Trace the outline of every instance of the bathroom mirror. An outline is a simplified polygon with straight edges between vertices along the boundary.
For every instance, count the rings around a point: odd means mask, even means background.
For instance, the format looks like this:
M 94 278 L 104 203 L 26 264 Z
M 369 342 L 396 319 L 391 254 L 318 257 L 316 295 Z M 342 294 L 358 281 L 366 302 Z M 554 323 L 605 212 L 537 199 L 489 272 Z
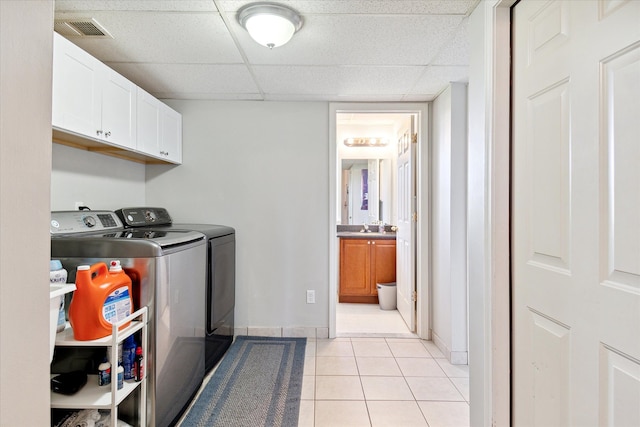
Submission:
M 382 221 L 387 224 L 395 224 L 395 180 L 394 169 L 391 159 L 341 159 L 341 213 L 340 224 L 371 224 L 378 221 Z

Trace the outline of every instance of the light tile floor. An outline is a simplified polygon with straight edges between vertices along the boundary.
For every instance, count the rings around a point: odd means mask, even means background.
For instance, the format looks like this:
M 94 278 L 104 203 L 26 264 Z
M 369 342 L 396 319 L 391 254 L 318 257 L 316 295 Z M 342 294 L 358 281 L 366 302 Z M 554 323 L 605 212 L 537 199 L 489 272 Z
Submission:
M 307 343 L 299 420 L 299 427 L 410 426 L 451 427 L 469 427 L 469 386 L 467 366 L 451 365 L 433 343 L 415 338 L 342 338 L 331 339 L 308 339 Z
M 432 342 L 419 339 L 408 330 L 397 311 L 381 311 L 377 305 L 357 304 L 337 304 L 338 339 L 307 339 L 299 421 L 299 427 L 348 427 L 369 426 L 410 427 L 417 426 L 440 427 L 469 427 L 469 384 L 468 365 L 451 365 Z M 201 391 L 213 374 L 214 368 L 205 379 Z
M 416 335 L 410 332 L 401 316 L 397 310 L 381 310 L 378 304 L 364 304 L 340 303 L 336 305 L 336 333 L 338 337 L 377 337 L 381 336 L 390 337 L 415 337 Z
M 451 365 L 432 342 L 419 339 L 409 331 L 397 311 L 381 311 L 377 305 L 357 304 L 337 304 L 337 339 L 308 339 L 307 344 L 299 420 L 299 427 L 416 426 L 441 427 L 469 427 L 469 386 L 468 365 Z

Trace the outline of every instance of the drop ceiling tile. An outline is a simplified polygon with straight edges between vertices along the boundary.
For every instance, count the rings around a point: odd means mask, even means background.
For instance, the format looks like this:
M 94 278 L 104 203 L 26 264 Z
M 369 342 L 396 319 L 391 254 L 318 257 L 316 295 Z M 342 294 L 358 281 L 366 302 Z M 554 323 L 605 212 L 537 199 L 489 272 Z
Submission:
M 160 99 L 173 99 L 196 100 L 238 100 L 247 101 L 245 100 L 262 101 L 266 99 L 259 93 L 204 93 L 196 92 L 198 93 L 188 92 L 157 92 L 153 95 Z
M 469 38 L 467 29 L 468 25 L 468 20 L 466 17 L 455 31 L 451 39 L 447 41 L 431 64 L 433 65 L 467 65 L 469 62 Z
M 347 14 L 351 13 L 366 14 L 469 14 L 480 0 L 352 0 L 347 1 L 343 0 L 279 0 L 278 3 L 289 6 L 302 14 Z M 255 2 L 255 0 L 222 0 L 217 2 L 224 11 L 236 11 L 246 4 Z
M 142 1 L 138 0 L 55 0 L 55 10 L 58 11 L 217 11 L 214 3 L 210 0 L 146 0 Z
M 113 39 L 84 38 L 70 37 L 71 41 L 104 62 L 148 62 L 217 63 L 241 63 L 242 59 L 219 14 L 214 12 L 200 13 L 170 12 L 95 12 L 90 15 L 112 34 Z M 56 13 L 56 19 L 63 19 L 80 16 L 75 13 Z
M 451 82 L 468 82 L 468 66 L 430 66 L 427 69 L 410 91 L 409 94 L 419 95 L 422 94 L 438 94 Z
M 270 50 L 254 42 L 243 28 L 234 20 L 231 27 L 251 64 L 338 65 L 428 65 L 462 21 L 463 17 L 448 15 L 435 16 L 431 15 L 392 15 L 388 16 L 370 15 L 312 15 L 306 20 L 304 25 L 287 45 Z
M 265 94 L 264 99 L 265 101 L 302 102 L 306 101 L 311 102 L 325 101 L 326 102 L 403 102 L 404 95 L 346 95 L 324 94 L 305 95 L 297 94 L 292 95 L 278 94 Z
M 188 64 L 108 63 L 109 66 L 155 96 L 160 93 L 225 94 L 233 94 L 260 93 L 246 67 L 242 65 L 202 65 Z
M 237 9 L 253 0 L 56 0 L 56 18 L 67 17 L 94 18 L 114 35 L 114 39 L 69 38 L 74 42 L 157 96 L 188 99 L 253 99 L 337 101 L 421 101 L 431 99 L 451 81 L 466 79 L 468 47 L 465 17 L 478 5 L 478 0 L 276 0 L 301 12 L 306 23 L 289 44 L 271 51 L 255 43 L 234 19 Z M 217 11 L 217 5 L 224 11 L 224 21 Z M 448 67 L 424 67 L 435 64 Z
M 253 71 L 257 81 L 265 94 L 305 95 L 318 94 L 329 94 L 346 96 L 357 95 L 403 95 L 408 92 L 421 75 L 424 69 L 423 67 L 396 67 L 350 66 L 328 67 L 296 66 L 254 66 Z

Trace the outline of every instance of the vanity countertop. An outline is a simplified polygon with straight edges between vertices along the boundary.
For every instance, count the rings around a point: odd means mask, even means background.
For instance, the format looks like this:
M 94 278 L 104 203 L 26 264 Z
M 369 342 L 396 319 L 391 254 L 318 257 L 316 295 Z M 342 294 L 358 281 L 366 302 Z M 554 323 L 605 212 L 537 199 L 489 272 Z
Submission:
M 396 232 L 387 232 L 383 233 L 379 232 L 370 232 L 348 231 L 337 231 L 337 238 L 352 239 L 377 239 L 396 240 Z

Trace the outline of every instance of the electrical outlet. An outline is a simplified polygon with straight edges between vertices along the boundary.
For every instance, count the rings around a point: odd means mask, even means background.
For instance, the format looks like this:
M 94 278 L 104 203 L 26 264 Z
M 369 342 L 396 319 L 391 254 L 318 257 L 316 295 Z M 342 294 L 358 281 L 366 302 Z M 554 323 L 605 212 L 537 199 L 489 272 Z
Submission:
M 85 206 L 84 202 L 80 201 L 76 201 L 75 204 L 75 210 L 79 210 L 80 207 Z
M 307 304 L 315 304 L 315 291 L 313 290 L 307 290 L 306 293 L 306 300 Z

